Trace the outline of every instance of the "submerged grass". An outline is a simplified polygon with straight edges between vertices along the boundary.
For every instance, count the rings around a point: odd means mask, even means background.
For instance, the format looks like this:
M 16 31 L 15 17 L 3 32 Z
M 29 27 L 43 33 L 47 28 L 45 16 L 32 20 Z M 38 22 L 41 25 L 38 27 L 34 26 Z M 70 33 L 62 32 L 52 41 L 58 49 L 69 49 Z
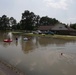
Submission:
M 23 32 L 13 32 L 15 31 L 11 32 L 14 34 L 19 34 Z
M 55 38 L 67 40 L 76 40 L 76 36 L 64 35 L 54 35 L 53 37 Z
M 49 37 L 58 39 L 71 40 L 76 40 L 76 36 L 66 35 L 59 35 L 53 34 L 55 35 L 47 34 L 49 35 L 45 34 L 38 34 L 28 33 L 18 32 L 20 31 L 16 32 L 11 32 L 14 34 L 19 34 L 23 35 L 34 36 L 45 37 Z
M 51 35 L 39 34 L 25 34 L 31 36 L 36 36 L 45 37 L 49 37 L 58 39 L 71 40 L 76 40 L 76 36 L 66 35 Z

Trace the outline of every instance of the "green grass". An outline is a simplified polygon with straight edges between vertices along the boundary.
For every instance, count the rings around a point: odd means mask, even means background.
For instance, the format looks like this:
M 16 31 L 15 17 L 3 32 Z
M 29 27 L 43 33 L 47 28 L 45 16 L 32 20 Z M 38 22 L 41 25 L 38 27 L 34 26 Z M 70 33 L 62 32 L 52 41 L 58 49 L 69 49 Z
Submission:
M 50 37 L 59 39 L 70 40 L 76 40 L 76 36 L 64 35 L 47 35 L 35 34 L 25 34 L 31 36 L 35 36 L 46 37 Z
M 64 35 L 54 35 L 53 38 L 63 39 L 66 40 L 76 40 L 76 36 Z
M 14 32 L 14 31 L 11 33 L 16 34 L 23 33 L 21 32 Z
M 48 34 L 50 35 L 42 34 L 38 34 L 26 33 L 21 32 L 17 31 L 19 32 L 11 32 L 14 34 L 20 34 L 24 35 L 33 36 L 45 37 L 49 37 L 58 39 L 71 40 L 76 40 L 76 36 L 66 35 L 52 35 Z

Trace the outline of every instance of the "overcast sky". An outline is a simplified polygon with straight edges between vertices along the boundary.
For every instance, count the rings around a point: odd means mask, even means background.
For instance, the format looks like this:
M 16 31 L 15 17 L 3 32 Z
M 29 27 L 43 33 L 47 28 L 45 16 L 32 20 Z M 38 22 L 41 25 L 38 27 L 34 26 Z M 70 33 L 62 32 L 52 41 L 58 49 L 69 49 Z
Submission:
M 18 21 L 20 21 L 22 14 L 24 11 L 24 10 L 28 10 L 35 13 L 36 15 L 40 15 L 40 17 L 45 16 L 47 16 L 51 18 L 55 18 L 61 22 L 64 23 L 68 24 L 66 23 L 70 24 L 68 23 L 76 23 L 76 0 L 0 0 L 0 17 L 5 14 L 6 15 L 9 17 L 13 16 L 11 17 L 13 17 Z

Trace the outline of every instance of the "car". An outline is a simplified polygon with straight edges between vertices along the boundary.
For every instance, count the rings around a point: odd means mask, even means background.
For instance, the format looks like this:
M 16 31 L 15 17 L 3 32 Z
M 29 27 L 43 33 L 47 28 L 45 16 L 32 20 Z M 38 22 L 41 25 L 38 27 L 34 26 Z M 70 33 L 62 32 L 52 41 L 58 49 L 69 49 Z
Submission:
M 50 31 L 46 31 L 48 32 L 45 32 L 45 34 L 49 34 L 54 35 L 54 32 Z
M 33 34 L 41 34 L 43 33 L 39 30 L 35 31 L 33 31 Z

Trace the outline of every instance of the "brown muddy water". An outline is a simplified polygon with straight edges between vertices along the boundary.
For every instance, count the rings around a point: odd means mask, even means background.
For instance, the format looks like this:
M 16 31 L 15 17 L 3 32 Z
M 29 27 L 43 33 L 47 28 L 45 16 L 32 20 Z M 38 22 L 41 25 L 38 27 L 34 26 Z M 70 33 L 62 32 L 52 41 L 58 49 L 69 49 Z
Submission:
M 5 33 L 1 32 L 0 35 L 0 59 L 4 60 L 10 64 L 24 72 L 27 75 L 76 75 L 76 41 L 72 40 L 67 40 L 55 39 L 47 37 L 34 37 L 24 36 L 20 34 L 12 34 L 11 32 L 7 33 Z M 3 41 L 4 39 L 8 37 L 9 35 L 13 40 L 14 41 L 10 43 L 4 42 Z M 26 37 L 30 38 L 30 40 L 26 41 L 23 39 Z M 18 41 L 15 40 L 16 37 L 18 37 Z M 60 54 L 63 53 L 62 55 Z

